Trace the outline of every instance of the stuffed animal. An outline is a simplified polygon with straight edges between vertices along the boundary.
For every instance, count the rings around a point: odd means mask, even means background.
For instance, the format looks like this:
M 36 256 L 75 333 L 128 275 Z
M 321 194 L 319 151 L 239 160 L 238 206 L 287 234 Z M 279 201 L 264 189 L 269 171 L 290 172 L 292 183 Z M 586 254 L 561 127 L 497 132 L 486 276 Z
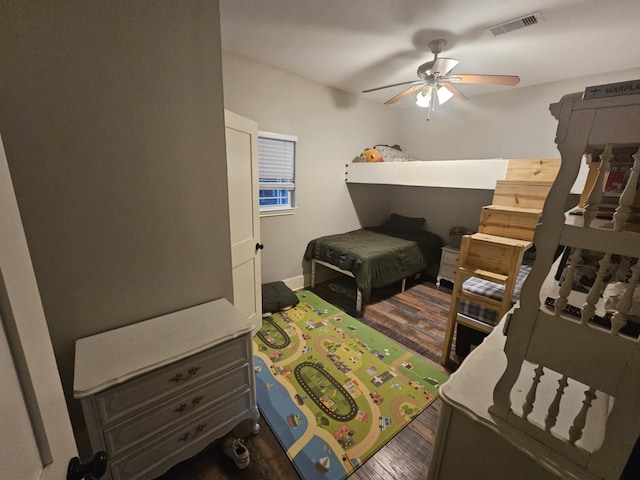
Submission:
M 374 148 L 369 148 L 360 153 L 359 157 L 361 162 L 384 162 L 382 156 L 378 150 Z

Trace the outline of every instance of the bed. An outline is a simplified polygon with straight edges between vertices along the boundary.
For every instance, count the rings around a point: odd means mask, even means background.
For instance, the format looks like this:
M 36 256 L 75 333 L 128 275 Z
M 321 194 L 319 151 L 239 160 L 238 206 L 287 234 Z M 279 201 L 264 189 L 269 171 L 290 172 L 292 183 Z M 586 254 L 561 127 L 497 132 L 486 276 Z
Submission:
M 640 341 L 635 318 L 640 310 L 640 239 L 636 204 L 640 182 L 640 94 L 613 95 L 624 90 L 618 86 L 598 86 L 567 96 L 549 108 L 558 122 L 556 141 L 563 163 L 547 199 L 535 236 L 536 260 L 521 290 L 520 301 L 440 388 L 441 409 L 428 480 L 456 478 L 511 478 L 515 471 L 522 480 L 558 479 L 613 480 L 640 478 L 637 467 L 640 447 Z M 587 198 L 580 216 L 563 210 L 584 154 L 598 160 L 595 179 L 585 190 Z M 611 221 L 600 218 L 613 167 L 622 162 L 631 164 L 627 181 L 622 186 Z M 553 261 L 558 244 L 569 247 L 569 255 L 557 281 L 560 260 Z M 592 92 L 607 92 L 603 97 L 588 95 Z
M 384 225 L 377 227 L 367 227 L 339 234 L 325 236 L 309 241 L 304 256 L 305 260 L 311 261 L 311 287 L 315 286 L 316 265 L 319 264 L 354 278 L 357 284 L 356 303 L 356 310 L 360 311 L 365 303 L 369 300 L 372 288 L 382 287 L 403 280 L 403 290 L 406 278 L 420 273 L 439 262 L 441 250 L 443 243 L 440 237 L 434 233 L 422 230 L 425 220 L 421 218 L 406 217 L 393 213 Z

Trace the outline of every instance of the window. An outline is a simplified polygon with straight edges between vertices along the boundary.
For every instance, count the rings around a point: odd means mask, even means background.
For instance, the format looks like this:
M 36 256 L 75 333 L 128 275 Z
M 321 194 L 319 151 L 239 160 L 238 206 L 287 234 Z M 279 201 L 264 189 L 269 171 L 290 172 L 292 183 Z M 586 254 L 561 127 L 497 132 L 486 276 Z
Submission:
M 259 201 L 260 212 L 264 213 L 288 210 L 293 210 L 295 206 L 295 162 L 297 137 L 267 132 L 258 132 Z

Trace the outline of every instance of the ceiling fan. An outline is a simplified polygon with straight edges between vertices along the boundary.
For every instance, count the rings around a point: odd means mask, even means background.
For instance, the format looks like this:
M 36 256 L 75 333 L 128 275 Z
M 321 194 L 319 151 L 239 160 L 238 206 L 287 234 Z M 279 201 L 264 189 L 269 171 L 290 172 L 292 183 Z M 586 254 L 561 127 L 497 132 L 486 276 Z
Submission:
M 406 89 L 385 102 L 385 104 L 392 104 L 413 93 L 417 93 L 416 105 L 428 109 L 427 119 L 428 121 L 436 105 L 442 105 L 454 96 L 462 100 L 467 99 L 454 85 L 454 83 L 481 84 L 487 84 L 511 86 L 519 83 L 520 78 L 515 75 L 451 74 L 452 71 L 460 61 L 450 58 L 438 57 L 446 43 L 446 39 L 438 39 L 430 42 L 429 47 L 434 55 L 434 59 L 419 66 L 417 72 L 418 80 L 397 83 L 365 90 L 361 93 L 370 92 L 402 85 L 411 85 Z

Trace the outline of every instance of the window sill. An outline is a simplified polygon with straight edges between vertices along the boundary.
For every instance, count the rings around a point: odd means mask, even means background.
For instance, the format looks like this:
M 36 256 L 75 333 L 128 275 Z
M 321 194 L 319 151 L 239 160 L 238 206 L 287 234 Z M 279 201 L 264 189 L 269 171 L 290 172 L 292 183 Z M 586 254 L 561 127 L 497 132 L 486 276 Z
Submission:
M 289 215 L 294 215 L 297 209 L 296 207 L 293 208 L 268 210 L 260 211 L 259 216 L 261 217 L 259 218 L 268 217 L 280 216 Z

